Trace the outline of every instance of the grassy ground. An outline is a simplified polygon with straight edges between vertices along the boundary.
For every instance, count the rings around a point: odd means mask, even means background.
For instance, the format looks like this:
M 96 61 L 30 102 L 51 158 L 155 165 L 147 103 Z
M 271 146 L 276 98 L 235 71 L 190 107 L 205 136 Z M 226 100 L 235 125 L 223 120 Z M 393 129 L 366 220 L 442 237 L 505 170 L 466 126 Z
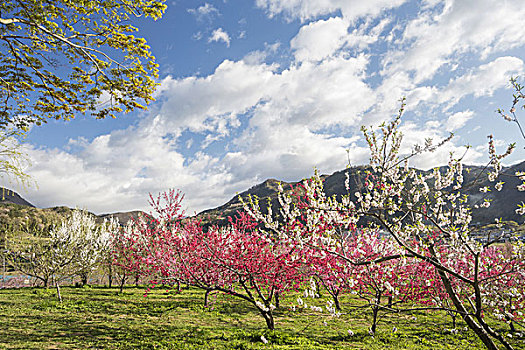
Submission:
M 346 349 L 474 349 L 483 347 L 472 332 L 463 330 L 464 324 L 460 322 L 458 326 L 460 330 L 456 335 L 450 333 L 451 320 L 443 314 L 429 314 L 421 312 L 410 315 L 397 315 L 384 317 L 375 336 L 371 337 L 368 332 L 370 318 L 368 309 L 349 312 L 336 319 L 310 312 L 293 312 L 285 307 L 289 302 L 283 300 L 283 308 L 276 313 L 276 331 L 268 331 L 262 318 L 245 302 L 222 295 L 211 297 L 212 305 L 208 308 L 202 307 L 203 293 L 198 290 L 190 289 L 178 294 L 161 289 L 154 290 L 144 297 L 144 288 L 127 288 L 121 295 L 114 289 L 94 287 L 90 288 L 62 288 L 64 301 L 61 305 L 57 300 L 53 290 L 38 288 L 9 289 L 0 290 L 0 349 L 7 349 Z M 512 341 L 517 349 L 525 348 L 525 340 L 514 337 Z M 261 341 L 261 335 L 270 341 L 267 345 Z M 354 301 L 346 299 L 343 303 L 343 307 Z M 349 328 L 355 333 L 352 337 L 348 333 Z

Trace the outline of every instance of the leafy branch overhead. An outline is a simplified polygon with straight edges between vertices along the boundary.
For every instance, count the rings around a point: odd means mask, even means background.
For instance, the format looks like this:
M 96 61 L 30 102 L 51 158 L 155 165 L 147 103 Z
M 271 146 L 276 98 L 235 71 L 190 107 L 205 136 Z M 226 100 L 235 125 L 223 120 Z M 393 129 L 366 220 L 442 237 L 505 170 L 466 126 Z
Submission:
M 120 111 L 129 112 L 137 108 L 142 110 L 153 99 L 152 94 L 156 86 L 155 78 L 158 74 L 158 67 L 145 39 L 133 35 L 138 29 L 130 24 L 133 18 L 148 17 L 156 20 L 161 17 L 166 7 L 163 0 L 111 0 L 99 1 L 77 0 L 41 1 L 31 0 L 9 0 L 0 2 L 0 128 L 12 124 L 24 130 L 32 124 L 40 124 L 50 118 L 69 120 L 79 113 L 88 113 L 98 118 L 113 117 Z

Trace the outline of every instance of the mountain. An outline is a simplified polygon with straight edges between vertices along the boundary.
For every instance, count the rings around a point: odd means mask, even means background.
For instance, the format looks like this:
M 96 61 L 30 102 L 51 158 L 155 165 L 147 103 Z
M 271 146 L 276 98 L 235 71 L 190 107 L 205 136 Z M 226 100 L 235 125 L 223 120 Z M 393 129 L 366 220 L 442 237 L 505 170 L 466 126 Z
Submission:
M 525 201 L 525 192 L 519 192 L 516 188 L 521 182 L 514 174 L 519 171 L 525 173 L 525 161 L 502 169 L 502 173 L 497 181 L 501 181 L 505 182 L 502 190 L 498 191 L 494 189 L 495 182 L 491 182 L 485 177 L 481 184 L 465 191 L 469 196 L 469 204 L 473 205 L 482 203 L 484 197 L 492 202 L 490 207 L 485 209 L 475 210 L 473 213 L 473 223 L 485 224 L 494 222 L 494 218 L 501 218 L 506 221 L 514 221 L 521 224 L 525 219 L 523 216 L 519 216 L 515 211 L 518 204 Z M 471 171 L 468 175 L 464 173 L 465 180 L 467 183 L 479 174 L 480 168 L 476 166 L 475 171 Z M 485 193 L 480 192 L 479 189 L 485 186 L 491 187 L 491 192 Z
M 30 203 L 23 198 L 17 193 L 11 190 L 1 187 L 0 189 L 1 193 L 0 204 L 4 204 L 9 203 L 27 206 L 32 207 L 36 207 Z
M 128 212 L 120 212 L 98 215 L 96 220 L 100 223 L 104 221 L 105 219 L 109 219 L 113 217 L 117 218 L 120 224 L 124 226 L 125 225 L 131 220 L 135 220 L 142 215 L 147 216 L 149 215 L 142 211 L 130 211 Z
M 245 199 L 249 197 L 250 195 L 258 197 L 263 207 L 263 211 L 266 212 L 266 202 L 269 197 L 272 204 L 272 208 L 278 208 L 278 201 L 277 197 L 279 180 L 269 179 L 262 183 L 254 186 L 248 190 L 238 194 L 225 204 L 216 208 L 205 210 L 195 216 L 199 219 L 202 220 L 205 226 L 212 224 L 224 225 L 228 223 L 228 218 L 236 215 L 237 211 L 242 210 L 242 205 L 239 199 L 240 196 Z M 289 183 L 280 181 L 282 186 L 287 189 L 296 184 L 298 182 Z
M 488 193 L 481 193 L 478 188 L 486 186 L 494 188 L 494 183 L 489 181 L 486 176 L 479 178 L 479 182 L 474 186 L 464 189 L 464 193 L 469 195 L 469 204 L 473 206 L 482 202 L 484 197 L 491 201 L 490 208 L 474 210 L 472 223 L 484 225 L 493 223 L 495 218 L 522 223 L 525 219 L 514 212 L 518 204 L 525 201 L 525 192 L 516 191 L 516 186 L 520 183 L 519 179 L 513 175 L 518 171 L 525 171 L 525 161 L 502 169 L 499 181 L 505 181 L 502 191 L 493 190 Z M 300 192 L 299 182 L 287 182 L 269 179 L 235 196 L 228 202 L 216 208 L 206 210 L 196 215 L 206 226 L 214 224 L 223 225 L 228 223 L 228 218 L 234 216 L 242 207 L 239 196 L 245 199 L 250 195 L 257 197 L 264 213 L 269 199 L 274 214 L 279 212 L 279 205 L 277 197 L 279 181 L 286 191 L 291 191 L 291 186 Z M 72 209 L 65 207 L 58 207 L 43 209 L 38 209 L 15 192 L 2 187 L 2 197 L 0 203 L 0 224 L 10 217 L 22 218 L 26 215 L 40 217 L 36 221 L 40 223 L 50 223 L 69 214 Z M 348 173 L 351 189 L 359 189 L 365 181 L 366 171 L 372 169 L 368 166 L 356 166 L 336 172 L 330 175 L 322 175 L 326 194 L 340 196 L 347 193 L 344 185 Z M 139 211 L 130 211 L 95 215 L 97 222 L 102 222 L 105 218 L 116 217 L 123 226 L 130 220 L 146 213 Z M 466 184 L 470 183 L 481 174 L 485 168 L 477 166 L 464 166 L 463 176 Z M 417 170 L 422 173 L 427 173 L 430 171 Z M 439 170 L 443 172 L 447 169 L 443 167 Z
M 14 191 L 4 188 L 0 188 L 2 197 L 0 199 L 0 224 L 6 224 L 12 220 L 14 224 L 21 220 L 20 218 L 28 218 L 39 225 L 51 225 L 57 223 L 63 218 L 67 217 L 73 209 L 65 206 L 61 206 L 46 208 L 37 208 Z M 107 218 L 116 217 L 121 225 L 126 225 L 129 220 L 138 218 L 139 215 L 146 215 L 146 213 L 139 211 L 131 211 L 129 212 L 120 212 L 98 215 L 91 213 L 94 216 L 97 223 L 102 223 Z
M 504 181 L 505 184 L 500 192 L 493 190 L 486 194 L 479 191 L 481 187 L 488 186 L 493 188 L 495 183 L 488 180 L 486 176 L 477 178 L 485 168 L 477 166 L 465 166 L 463 171 L 464 183 L 468 184 L 478 178 L 478 182 L 475 186 L 465 188 L 464 193 L 469 195 L 469 204 L 473 206 L 482 202 L 484 197 L 491 201 L 490 207 L 472 211 L 473 218 L 472 223 L 486 225 L 494 222 L 494 218 L 501 218 L 505 221 L 523 222 L 524 218 L 515 213 L 518 204 L 525 201 L 525 192 L 518 192 L 516 186 L 521 182 L 514 175 L 516 171 L 525 171 L 525 161 L 508 167 L 504 167 L 498 181 Z M 278 180 L 269 179 L 237 195 L 225 204 L 218 207 L 201 212 L 196 217 L 202 220 L 206 225 L 217 224 L 222 225 L 228 222 L 228 218 L 234 216 L 238 210 L 243 209 L 239 197 L 246 199 L 250 196 L 257 196 L 262 209 L 266 212 L 267 201 L 270 200 L 273 213 L 278 213 L 279 207 L 277 196 Z M 323 175 L 325 193 L 329 196 L 335 195 L 340 196 L 346 194 L 345 181 L 348 173 L 351 189 L 359 189 L 365 181 L 366 171 L 371 171 L 370 166 L 356 166 L 344 170 L 338 171 L 330 175 Z M 281 181 L 284 191 L 290 191 L 290 186 L 296 187 L 299 182 L 287 182 Z M 418 172 L 427 173 L 431 171 L 418 170 Z M 443 167 L 439 169 L 443 172 L 447 169 Z

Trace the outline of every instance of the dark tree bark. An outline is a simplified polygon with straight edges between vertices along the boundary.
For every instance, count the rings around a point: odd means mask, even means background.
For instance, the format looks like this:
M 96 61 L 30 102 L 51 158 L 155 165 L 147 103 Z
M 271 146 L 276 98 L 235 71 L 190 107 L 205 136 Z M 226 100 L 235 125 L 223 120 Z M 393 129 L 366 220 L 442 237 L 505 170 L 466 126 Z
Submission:
M 489 350 L 498 350 L 498 348 L 492 339 L 490 334 L 486 330 L 479 322 L 480 318 L 474 319 L 465 307 L 457 295 L 453 288 L 450 280 L 445 272 L 438 269 L 437 271 L 448 295 L 449 295 L 454 306 L 468 326 L 478 337 Z M 509 350 L 514 349 L 507 342 L 507 345 L 503 345 Z
M 273 330 L 275 329 L 275 325 L 273 315 L 271 311 L 265 312 L 267 311 L 261 311 L 261 313 L 265 320 L 268 328 L 269 330 Z
M 121 279 L 120 282 L 120 286 L 119 293 L 122 293 L 123 292 L 123 288 L 126 281 L 127 276 L 124 274 Z
M 381 294 L 378 294 L 376 300 L 376 304 L 372 306 L 373 316 L 372 324 L 370 328 L 371 333 L 374 334 L 375 334 L 377 327 L 379 310 L 379 306 L 381 301 Z
M 206 289 L 204 299 L 204 307 L 208 307 L 209 303 L 209 296 L 210 292 L 214 290 L 215 289 Z
M 110 288 L 112 287 L 113 273 L 113 269 L 111 264 L 109 264 L 108 267 L 108 287 Z

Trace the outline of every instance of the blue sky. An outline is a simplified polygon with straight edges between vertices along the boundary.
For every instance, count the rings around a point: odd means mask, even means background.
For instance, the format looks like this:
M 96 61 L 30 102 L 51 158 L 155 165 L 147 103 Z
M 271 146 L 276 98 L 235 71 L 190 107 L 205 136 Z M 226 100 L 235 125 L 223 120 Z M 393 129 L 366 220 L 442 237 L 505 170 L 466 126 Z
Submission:
M 426 168 L 446 163 L 449 152 L 461 153 L 467 143 L 473 146 L 467 155 L 468 163 L 483 163 L 487 158 L 486 136 L 493 133 L 501 150 L 515 140 L 519 146 L 507 163 L 524 161 L 524 142 L 515 125 L 505 121 L 494 112 L 497 107 L 508 108 L 512 100 L 509 77 L 523 75 L 525 66 L 524 5 L 518 0 L 456 0 L 264 0 L 184 1 L 170 1 L 164 17 L 156 22 L 141 20 L 135 23 L 149 43 L 160 67 L 159 87 L 150 110 L 123 115 L 116 119 L 96 120 L 81 116 L 69 122 L 53 121 L 30 131 L 25 146 L 32 163 L 27 169 L 37 185 L 24 189 L 3 179 L 3 184 L 18 191 L 31 202 L 40 207 L 60 205 L 77 206 L 99 213 L 148 208 L 148 194 L 177 187 L 186 193 L 186 206 L 189 213 L 221 205 L 239 192 L 269 178 L 295 180 L 310 176 L 316 166 L 324 174 L 345 168 L 346 150 L 350 150 L 352 164 L 367 164 L 368 154 L 359 130 L 361 125 L 376 125 L 392 118 L 399 106 L 398 99 L 406 95 L 408 104 L 402 127 L 405 133 L 405 151 L 428 136 L 438 140 L 453 132 L 456 138 L 437 152 L 414 159 L 413 165 Z

